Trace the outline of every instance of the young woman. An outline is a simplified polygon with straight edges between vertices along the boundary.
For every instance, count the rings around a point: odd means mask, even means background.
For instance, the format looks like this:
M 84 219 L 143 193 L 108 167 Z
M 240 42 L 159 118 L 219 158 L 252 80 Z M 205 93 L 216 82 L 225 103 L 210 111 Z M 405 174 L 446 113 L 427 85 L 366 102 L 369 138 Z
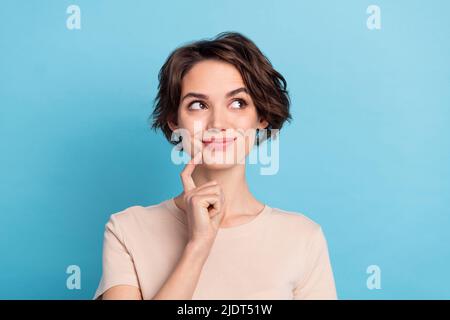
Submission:
M 254 197 L 250 191 L 245 174 L 245 159 L 255 144 L 271 138 L 272 129 L 280 129 L 285 121 L 291 119 L 289 108 L 290 103 L 285 80 L 275 69 L 254 43 L 242 34 L 227 32 L 210 39 L 189 43 L 173 51 L 161 69 L 155 109 L 152 115 L 154 129 L 161 129 L 168 140 L 189 154 L 191 159 L 181 172 L 182 194 L 150 206 L 133 206 L 112 215 L 105 227 L 103 254 L 103 275 L 93 299 L 336 299 L 337 295 L 326 241 L 320 225 L 301 213 L 274 208 Z M 258 133 L 262 130 L 268 130 L 262 139 Z M 178 136 L 178 141 L 173 142 L 173 136 Z

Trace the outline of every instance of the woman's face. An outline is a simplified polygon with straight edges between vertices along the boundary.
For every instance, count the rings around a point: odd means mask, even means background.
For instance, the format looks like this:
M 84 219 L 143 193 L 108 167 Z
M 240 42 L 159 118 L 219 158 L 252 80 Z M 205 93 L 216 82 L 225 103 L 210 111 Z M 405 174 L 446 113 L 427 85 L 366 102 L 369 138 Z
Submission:
M 201 150 L 203 154 L 203 164 L 209 167 L 224 168 L 243 162 L 255 143 L 255 132 L 256 128 L 262 129 L 267 127 L 268 121 L 258 119 L 257 111 L 238 70 L 232 65 L 225 62 L 214 60 L 204 60 L 194 65 L 182 79 L 182 89 L 177 117 L 178 127 L 173 123 L 169 122 L 169 126 L 172 130 L 184 129 L 178 132 L 183 135 L 183 148 L 191 157 Z

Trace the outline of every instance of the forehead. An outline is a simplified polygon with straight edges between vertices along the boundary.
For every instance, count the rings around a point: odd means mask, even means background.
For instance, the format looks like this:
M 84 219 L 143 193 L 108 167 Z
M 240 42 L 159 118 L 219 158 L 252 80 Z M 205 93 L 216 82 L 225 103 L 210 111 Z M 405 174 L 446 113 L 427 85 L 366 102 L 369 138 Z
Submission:
M 222 95 L 230 91 L 242 87 L 246 87 L 238 70 L 232 65 L 223 61 L 211 60 L 205 60 L 195 64 L 185 75 L 182 80 L 182 94 L 189 92 L 203 93 L 209 95 L 219 94 Z

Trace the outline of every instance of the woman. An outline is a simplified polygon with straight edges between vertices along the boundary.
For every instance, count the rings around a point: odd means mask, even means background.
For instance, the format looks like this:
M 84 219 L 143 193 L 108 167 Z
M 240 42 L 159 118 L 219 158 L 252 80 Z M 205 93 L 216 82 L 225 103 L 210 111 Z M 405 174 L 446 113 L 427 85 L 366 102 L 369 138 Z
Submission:
M 133 206 L 112 215 L 105 228 L 103 254 L 103 275 L 93 299 L 337 299 L 335 285 L 325 237 L 320 226 L 303 214 L 273 208 L 255 198 L 250 191 L 245 176 L 245 159 L 252 149 L 256 140 L 257 146 L 264 139 L 270 139 L 272 130 L 280 129 L 285 121 L 291 119 L 286 82 L 251 40 L 241 34 L 228 32 L 220 34 L 211 40 L 202 40 L 179 47 L 169 56 L 159 73 L 159 89 L 153 114 L 153 128 L 162 130 L 168 140 L 189 154 L 191 159 L 180 174 L 184 191 L 175 197 L 147 207 Z M 266 130 L 263 138 L 257 133 Z M 174 143 L 173 136 L 178 137 Z

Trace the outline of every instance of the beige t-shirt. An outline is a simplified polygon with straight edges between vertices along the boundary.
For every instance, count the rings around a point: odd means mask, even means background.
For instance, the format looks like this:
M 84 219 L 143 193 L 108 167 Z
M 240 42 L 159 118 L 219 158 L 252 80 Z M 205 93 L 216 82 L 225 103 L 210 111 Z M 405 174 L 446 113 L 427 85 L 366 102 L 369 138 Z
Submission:
M 338 299 L 326 241 L 321 226 L 301 213 L 285 211 L 265 205 L 264 209 L 250 221 L 234 227 L 220 228 L 203 268 L 192 299 Z M 111 215 L 105 226 L 103 249 L 103 274 L 93 299 L 100 298 L 106 290 L 116 285 L 131 285 L 139 288 L 144 299 L 151 299 L 163 285 L 176 265 L 188 240 L 186 214 L 175 205 L 173 197 L 160 203 L 146 207 L 140 206 L 133 206 Z

